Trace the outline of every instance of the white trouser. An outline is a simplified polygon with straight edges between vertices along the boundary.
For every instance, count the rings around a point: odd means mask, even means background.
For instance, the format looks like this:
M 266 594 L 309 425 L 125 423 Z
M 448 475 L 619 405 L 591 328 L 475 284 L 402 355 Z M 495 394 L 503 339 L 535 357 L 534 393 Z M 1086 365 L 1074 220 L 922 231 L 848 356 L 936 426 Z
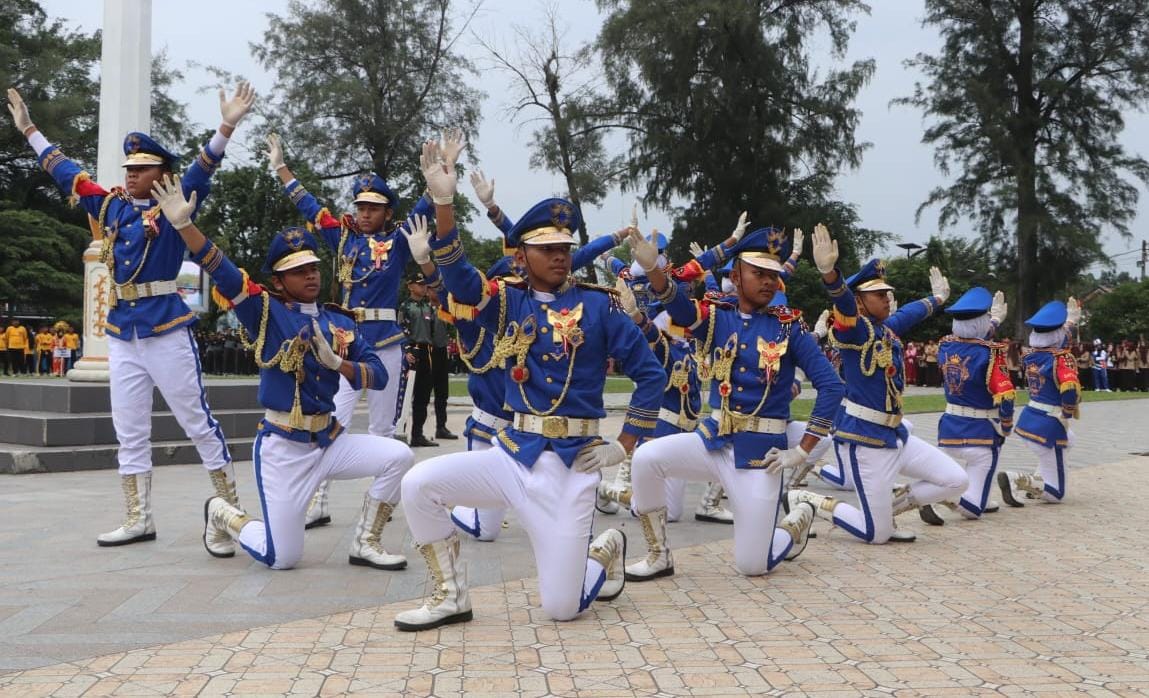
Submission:
M 382 362 L 387 375 L 387 385 L 381 390 L 367 390 L 368 414 L 368 431 L 369 435 L 391 437 L 395 433 L 398 392 L 402 367 L 402 346 L 397 342 L 386 347 L 373 350 Z M 347 379 L 341 376 L 339 390 L 334 398 L 336 419 L 350 432 L 355 408 L 359 400 L 361 391 L 353 389 Z
M 677 478 L 666 478 L 665 483 L 667 514 L 667 520 L 671 522 L 679 521 L 682 517 L 684 510 L 684 499 L 687 482 L 685 479 Z
M 780 475 L 771 475 L 761 469 L 738 469 L 734 467 L 733 446 L 713 451 L 707 450 L 701 437 L 693 433 L 664 436 L 642 444 L 635 452 L 632 459 L 632 504 L 638 513 L 647 513 L 667 506 L 665 480 L 670 477 L 693 481 L 720 481 L 728 496 L 729 507 L 734 517 L 735 566 L 740 573 L 750 576 L 765 574 L 782 560 L 793 543 L 788 531 L 776 528 L 782 480 Z M 763 534 L 768 531 L 773 533 L 768 538 Z
M 512 508 L 529 537 L 537 566 L 539 589 L 543 610 L 555 620 L 570 620 L 587 607 L 597 594 L 605 577 L 603 566 L 588 558 L 599 473 L 583 473 L 567 468 L 555 452 L 545 450 L 530 469 L 514 461 L 501 447 L 482 451 L 470 451 L 440 456 L 419 462 L 402 480 L 402 500 L 408 524 L 415 539 L 420 545 L 438 542 L 450 536 L 455 527 L 446 507 L 455 504 L 482 509 Z
M 325 449 L 315 444 L 292 441 L 275 434 L 258 434 L 255 442 L 253 462 L 263 521 L 252 521 L 243 527 L 238 541 L 256 560 L 274 569 L 289 569 L 302 557 L 306 511 L 318 483 L 328 479 L 346 480 L 375 477 L 369 491 L 371 497 L 393 505 L 398 502 L 402 475 L 409 470 L 414 460 L 413 453 L 406 445 L 394 440 L 367 435 L 342 434 Z
M 506 513 L 506 508 L 486 508 L 480 509 L 462 506 L 457 506 L 452 510 L 451 517 L 455 524 L 465 532 L 478 540 L 488 542 L 493 541 L 499 536 Z M 468 450 L 472 452 L 489 451 L 494 448 L 490 440 L 468 436 Z
M 216 471 L 231 461 L 222 429 L 212 415 L 206 399 L 197 345 L 190 329 L 184 328 L 164 335 L 141 338 L 135 336 L 130 340 L 109 339 L 110 397 L 113 423 L 119 445 L 118 457 L 120 475 L 135 475 L 152 470 L 151 443 L 153 388 L 157 387 L 172 413 L 196 448 L 205 468 Z
M 999 453 L 999 447 L 979 446 L 964 446 L 960 447 L 944 447 L 943 451 L 959 462 L 964 462 L 969 484 L 958 503 L 967 517 L 978 518 L 984 513 L 996 471 Z
M 850 443 L 834 443 L 837 459 L 851 474 L 860 508 L 840 501 L 833 511 L 835 523 L 865 542 L 880 544 L 887 542 L 893 531 L 893 488 L 899 473 L 911 479 L 909 495 L 912 502 L 918 506 L 956 499 L 969 485 L 965 470 L 940 449 L 911 434 L 905 443 L 895 448 L 873 448 Z
M 833 459 L 819 470 L 819 478 L 829 486 L 842 491 L 853 491 L 855 488 L 852 474 L 848 459 L 843 460 L 835 455 Z M 821 451 L 818 451 L 819 456 L 833 444 L 833 438 L 829 437 L 818 444 Z M 903 418 L 902 423 L 911 434 L 914 426 L 909 419 Z
M 1058 503 L 1066 496 L 1067 466 L 1066 458 L 1069 448 L 1060 446 L 1046 447 L 1031 441 L 1025 440 L 1027 447 L 1038 456 L 1038 472 L 1044 483 L 1043 500 L 1052 503 Z M 1076 439 L 1071 431 L 1067 431 L 1067 439 L 1071 447 Z

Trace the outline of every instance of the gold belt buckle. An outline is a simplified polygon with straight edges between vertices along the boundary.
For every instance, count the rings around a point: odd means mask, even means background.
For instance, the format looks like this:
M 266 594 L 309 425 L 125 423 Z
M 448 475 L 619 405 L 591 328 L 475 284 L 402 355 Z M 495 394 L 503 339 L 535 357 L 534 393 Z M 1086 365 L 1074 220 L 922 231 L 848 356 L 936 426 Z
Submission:
M 134 284 L 129 283 L 121 286 L 117 286 L 117 295 L 119 300 L 136 301 L 139 297 L 138 287 Z
M 542 435 L 548 438 L 565 438 L 568 434 L 568 429 L 567 418 L 562 416 L 549 416 L 543 418 L 542 431 Z
M 888 426 L 894 428 L 900 425 L 902 418 L 902 414 L 898 414 L 894 415 L 889 415 L 886 421 Z
M 352 312 L 356 323 L 361 323 L 365 322 L 366 313 L 364 308 L 360 307 L 352 308 Z

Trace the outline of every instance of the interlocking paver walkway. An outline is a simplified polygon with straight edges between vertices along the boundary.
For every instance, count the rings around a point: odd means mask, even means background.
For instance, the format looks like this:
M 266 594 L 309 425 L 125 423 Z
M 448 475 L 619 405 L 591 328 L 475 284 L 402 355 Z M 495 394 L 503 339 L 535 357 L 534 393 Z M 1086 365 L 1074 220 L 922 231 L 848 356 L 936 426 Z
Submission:
M 7 520 L 0 538 L 0 671 L 0 695 L 234 694 L 495 695 L 751 695 L 798 693 L 843 695 L 1044 694 L 1142 695 L 1149 692 L 1149 557 L 1143 541 L 1149 514 L 1141 504 L 1149 493 L 1149 458 L 1128 455 L 1149 450 L 1149 402 L 1087 404 L 1075 459 L 1095 466 L 1071 471 L 1067 503 L 1004 510 L 979 522 L 954 521 L 934 529 L 907 515 L 901 525 L 920 534 L 915 545 L 864 546 L 822 522 L 804 556 L 763 578 L 743 578 L 732 572 L 729 528 L 685 522 L 670 526 L 678 574 L 655 582 L 629 585 L 617 602 L 596 605 L 574 623 L 556 624 L 542 616 L 525 538 L 513 523 L 497 544 L 464 544 L 476 618 L 472 623 L 413 635 L 395 632 L 391 619 L 424 592 L 425 572 L 417 555 L 405 573 L 382 573 L 346 566 L 346 547 L 362 484 L 336 484 L 336 526 L 311 532 L 301 570 L 268 572 L 244 559 L 210 561 L 199 546 L 199 512 L 207 480 L 198 468 L 163 468 L 156 475 L 160 539 L 154 543 L 101 551 L 90 540 L 118 512 L 111 472 L 7 477 L 0 498 Z M 631 536 L 633 558 L 642 553 L 641 533 L 629 517 L 598 517 L 598 526 L 623 525 Z M 1003 461 L 1007 468 L 1032 461 L 1020 444 L 1010 443 Z M 410 542 L 399 516 L 384 537 L 393 548 Z M 916 433 L 932 437 L 937 415 L 917 415 Z M 241 495 L 254 501 L 248 482 Z

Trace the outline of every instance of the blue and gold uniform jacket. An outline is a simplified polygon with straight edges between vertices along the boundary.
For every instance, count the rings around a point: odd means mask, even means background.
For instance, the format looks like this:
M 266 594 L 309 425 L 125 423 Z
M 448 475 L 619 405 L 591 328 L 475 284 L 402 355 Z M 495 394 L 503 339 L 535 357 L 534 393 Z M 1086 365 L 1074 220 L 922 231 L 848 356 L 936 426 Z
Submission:
M 1080 393 L 1081 389 L 1074 355 L 1067 349 L 1034 349 L 1023 357 L 1023 367 L 1030 400 L 1050 405 L 1061 406 L 1060 415 L 1052 415 L 1028 405 L 1023 409 L 1015 430 L 1018 436 L 1046 447 L 1068 447 L 1067 420 L 1079 416 Z
M 506 317 L 496 321 L 497 327 L 490 331 L 476 321 L 450 315 L 451 320 L 456 327 L 459 344 L 460 358 L 468 367 L 468 391 L 475 406 L 487 413 L 508 421 L 513 418 L 513 413 L 505 407 L 503 399 L 506 382 L 505 357 L 501 361 L 495 359 L 495 338 L 503 336 L 506 329 Z M 575 250 L 572 256 L 572 272 L 588 266 L 602 253 L 612 248 L 616 243 L 608 236 L 602 236 Z M 477 441 L 489 441 L 497 434 L 493 428 L 479 423 L 472 416 L 468 416 L 463 435 Z M 515 223 L 499 209 L 488 213 L 488 217 L 505 235 Z M 445 287 L 438 291 L 442 308 L 450 308 L 450 295 Z M 512 283 L 517 283 L 519 278 L 507 279 Z
M 787 439 L 784 426 L 777 435 L 744 430 L 756 417 L 789 422 L 795 369 L 802 368 L 818 392 L 806 432 L 821 438 L 828 435 L 844 390 L 840 380 L 801 320 L 801 313 L 784 306 L 768 306 L 748 315 L 729 305 L 691 299 L 683 286 L 671 283 L 668 289 L 669 298 L 662 299 L 675 328 L 680 328 L 700 343 L 700 353 L 709 359 L 711 413 L 701 421 L 696 430 L 711 451 L 733 444 L 735 467 L 741 469 L 765 468 L 764 457 L 771 448 L 787 449 Z
M 676 420 L 668 421 L 660 416 L 654 431 L 654 438 L 691 430 L 699 418 L 701 409 L 701 383 L 697 358 L 692 344 L 659 329 L 654 323 L 647 319 L 641 327 L 643 333 L 656 358 L 662 366 L 666 380 L 663 394 L 661 408 L 678 416 Z
M 249 279 L 247 273 L 237 268 L 219 249 L 209 242 L 193 259 L 210 274 L 216 286 L 212 297 L 233 308 L 247 335 L 254 338 L 248 345 L 255 353 L 256 362 L 260 369 L 259 402 L 265 408 L 291 414 L 293 421 L 307 415 L 333 413 L 334 397 L 339 388 L 341 373 L 321 365 L 314 356 L 310 343 L 313 318 L 317 321 L 325 338 L 342 358 L 358 363 L 356 373 L 350 383 L 352 388 L 382 390 L 386 385 L 388 377 L 381 361 L 357 331 L 356 323 L 344 310 L 333 305 L 319 306 L 317 318 L 301 312 L 299 304 L 284 301 Z M 326 430 L 315 434 L 302 428 L 302 424 L 272 425 L 265 420 L 260 423 L 260 432 L 273 432 L 292 440 L 308 442 L 314 440 L 324 447 L 343 431 L 342 425 L 332 416 Z
M 839 270 L 837 280 L 826 286 L 834 302 L 830 335 L 831 345 L 838 350 L 841 363 L 840 369 L 846 384 L 846 399 L 867 408 L 893 416 L 902 414 L 902 395 L 904 388 L 903 346 L 900 336 L 934 313 L 940 305 L 934 297 L 927 297 L 905 305 L 882 323 L 859 314 L 855 297 L 845 283 Z M 878 424 L 847 414 L 844 404 L 838 411 L 834 424 L 834 441 L 879 448 L 896 448 L 898 441 L 905 442 L 909 431 L 900 423 L 895 427 Z
M 583 284 L 569 284 L 553 294 L 537 294 L 522 284 L 500 279 L 487 279 L 466 260 L 456 229 L 446 236 L 431 239 L 432 252 L 450 295 L 448 308 L 457 319 L 476 323 L 493 335 L 495 361 L 506 366 L 501 392 L 505 411 L 543 417 L 568 417 L 578 419 L 602 419 L 606 414 L 602 401 L 608 356 L 636 383 L 622 431 L 642 437 L 654 430 L 665 376 L 635 324 L 620 307 L 612 291 Z M 554 437 L 520 431 L 513 426 L 497 432 L 497 444 L 518 462 L 530 468 L 545 448 L 552 448 L 569 467 L 580 450 L 601 441 L 601 437 Z
M 357 232 L 353 218 L 348 213 L 338 220 L 310 194 L 296 179 L 284 187 L 285 191 L 298 210 L 319 232 L 322 239 L 336 253 L 338 269 L 334 283 L 338 285 L 341 306 L 353 312 L 359 309 L 397 309 L 399 292 L 407 264 L 412 259 L 407 241 L 400 229 L 406 226 L 405 221 L 389 231 L 368 235 Z M 402 341 L 404 334 L 401 326 L 393 320 L 366 320 L 361 322 L 359 331 L 371 346 L 378 349 Z M 416 204 L 410 215 L 433 216 L 433 205 L 427 196 L 422 196 Z
M 996 410 L 997 416 L 991 419 L 944 413 L 940 418 L 938 430 L 938 445 L 945 447 L 982 446 L 999 447 L 1013 427 L 1015 390 L 1010 379 L 1006 361 L 1006 345 L 990 341 L 949 336 L 942 339 L 939 348 L 938 360 L 947 402 L 952 405 L 982 410 Z
M 111 337 L 129 341 L 135 336 L 143 338 L 165 334 L 194 323 L 197 317 L 177 293 L 131 299 L 117 298 L 115 286 L 177 279 L 186 251 L 183 239 L 162 214 L 155 200 L 134 200 L 118 187 L 109 191 L 92 181 L 88 174 L 52 144 L 40 155 L 39 164 L 54 180 L 63 193 L 78 201 L 102 232 L 103 240 L 100 258 L 108 267 L 109 276 L 114 283 L 107 296 L 110 308 L 105 323 L 105 330 Z M 205 144 L 180 179 L 184 198 L 197 194 L 197 209 L 192 215 L 193 221 L 210 193 L 210 179 L 222 159 Z

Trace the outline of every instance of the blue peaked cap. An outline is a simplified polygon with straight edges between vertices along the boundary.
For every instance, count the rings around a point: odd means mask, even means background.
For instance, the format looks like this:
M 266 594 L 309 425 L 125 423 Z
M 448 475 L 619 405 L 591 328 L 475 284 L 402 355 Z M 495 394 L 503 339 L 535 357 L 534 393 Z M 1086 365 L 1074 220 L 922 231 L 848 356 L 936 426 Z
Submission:
M 514 273 L 513 266 L 513 258 L 510 256 L 504 256 L 494 263 L 487 271 L 486 275 L 488 279 L 510 275 Z
M 318 263 L 320 260 L 317 254 L 318 246 L 314 235 L 304 228 L 300 227 L 290 227 L 284 229 L 275 235 L 271 242 L 263 269 L 265 274 L 283 271 L 310 263 Z
M 1067 321 L 1067 307 L 1063 301 L 1050 301 L 1043 306 L 1035 313 L 1025 321 L 1034 331 L 1041 332 L 1053 331 L 1061 327 Z
M 980 316 L 990 311 L 994 296 L 986 289 L 980 286 L 971 288 L 956 301 L 945 309 L 946 313 L 954 315 L 958 319 L 972 319 Z
M 389 206 L 394 209 L 398 207 L 399 199 L 383 178 L 374 173 L 370 173 L 356 178 L 352 185 L 351 190 L 354 203 L 371 203 Z
M 163 147 L 147 134 L 140 132 L 131 132 L 126 135 L 123 144 L 123 151 L 126 158 L 122 165 L 124 167 L 160 166 L 165 165 L 173 169 L 178 162 L 180 158 Z
M 574 231 L 580 228 L 582 223 L 581 215 L 577 208 L 568 200 L 557 198 L 548 198 L 534 205 L 518 219 L 506 236 L 508 247 L 517 248 L 524 244 L 574 244 Z
M 880 258 L 872 258 L 858 272 L 846 279 L 846 285 L 853 291 L 873 291 L 891 290 L 895 288 L 887 283 L 885 276 L 885 264 Z

